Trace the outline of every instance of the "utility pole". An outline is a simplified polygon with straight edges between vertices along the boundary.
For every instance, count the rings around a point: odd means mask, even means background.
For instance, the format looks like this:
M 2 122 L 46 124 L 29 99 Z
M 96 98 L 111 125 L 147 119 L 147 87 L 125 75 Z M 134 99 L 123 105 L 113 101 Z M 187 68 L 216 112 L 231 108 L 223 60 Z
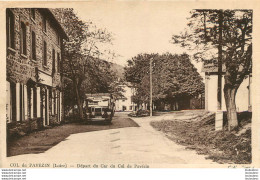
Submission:
M 218 45 L 218 79 L 217 96 L 217 109 L 215 119 L 215 129 L 216 131 L 224 129 L 223 128 L 223 120 L 222 103 L 222 40 L 223 22 L 223 11 L 219 9 L 218 14 L 219 34 Z
M 217 93 L 218 91 L 217 95 L 218 107 L 217 105 L 218 110 L 222 110 L 222 37 L 223 21 L 223 11 L 221 10 L 219 10 L 219 18 L 218 22 L 219 26 L 219 31 L 218 48 L 218 88 Z
M 153 58 L 151 58 L 150 61 L 150 117 L 152 117 L 152 66 Z

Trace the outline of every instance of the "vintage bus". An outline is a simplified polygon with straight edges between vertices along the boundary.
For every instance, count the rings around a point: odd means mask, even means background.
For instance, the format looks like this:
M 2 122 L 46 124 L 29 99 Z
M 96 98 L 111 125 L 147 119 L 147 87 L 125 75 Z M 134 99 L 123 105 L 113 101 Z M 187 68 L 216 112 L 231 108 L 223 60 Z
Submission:
M 111 122 L 114 115 L 114 107 L 115 105 L 114 100 L 112 94 L 108 93 L 97 93 L 93 94 L 86 94 L 85 98 L 85 102 L 86 116 L 87 120 L 98 121 L 102 120 L 107 122 Z

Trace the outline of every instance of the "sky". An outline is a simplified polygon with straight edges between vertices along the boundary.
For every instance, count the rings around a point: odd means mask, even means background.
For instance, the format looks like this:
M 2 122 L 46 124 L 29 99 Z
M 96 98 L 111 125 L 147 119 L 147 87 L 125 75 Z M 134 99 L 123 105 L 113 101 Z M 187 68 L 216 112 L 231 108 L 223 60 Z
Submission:
M 115 53 L 121 55 L 113 60 L 112 62 L 125 66 L 128 60 L 140 53 L 157 53 L 161 54 L 166 52 L 175 53 L 181 53 L 185 51 L 177 45 L 173 45 L 170 41 L 173 34 L 179 34 L 187 25 L 190 9 L 182 7 L 170 6 L 164 3 L 138 3 L 113 3 L 89 4 L 85 6 L 75 8 L 75 11 L 80 18 L 85 21 L 89 21 L 90 20 L 99 27 L 106 29 L 113 34 L 113 46 L 110 47 Z M 194 63 L 198 70 L 200 72 L 201 65 Z

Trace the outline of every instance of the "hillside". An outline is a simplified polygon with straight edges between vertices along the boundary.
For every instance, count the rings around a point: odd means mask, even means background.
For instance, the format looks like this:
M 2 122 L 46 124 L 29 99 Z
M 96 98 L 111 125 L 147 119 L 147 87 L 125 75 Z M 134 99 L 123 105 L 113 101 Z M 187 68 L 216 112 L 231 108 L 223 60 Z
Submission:
M 115 63 L 110 63 L 112 71 L 113 70 L 117 75 L 118 73 L 118 78 L 119 76 L 122 80 L 124 77 L 124 67 Z

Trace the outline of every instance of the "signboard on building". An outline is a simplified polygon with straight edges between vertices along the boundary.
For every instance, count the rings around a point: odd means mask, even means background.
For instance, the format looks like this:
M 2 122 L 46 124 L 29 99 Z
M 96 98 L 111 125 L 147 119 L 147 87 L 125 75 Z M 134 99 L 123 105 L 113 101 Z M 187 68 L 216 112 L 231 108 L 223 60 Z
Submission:
M 43 84 L 50 86 L 52 86 L 52 79 L 51 75 L 50 75 L 39 70 L 38 72 L 40 83 Z

